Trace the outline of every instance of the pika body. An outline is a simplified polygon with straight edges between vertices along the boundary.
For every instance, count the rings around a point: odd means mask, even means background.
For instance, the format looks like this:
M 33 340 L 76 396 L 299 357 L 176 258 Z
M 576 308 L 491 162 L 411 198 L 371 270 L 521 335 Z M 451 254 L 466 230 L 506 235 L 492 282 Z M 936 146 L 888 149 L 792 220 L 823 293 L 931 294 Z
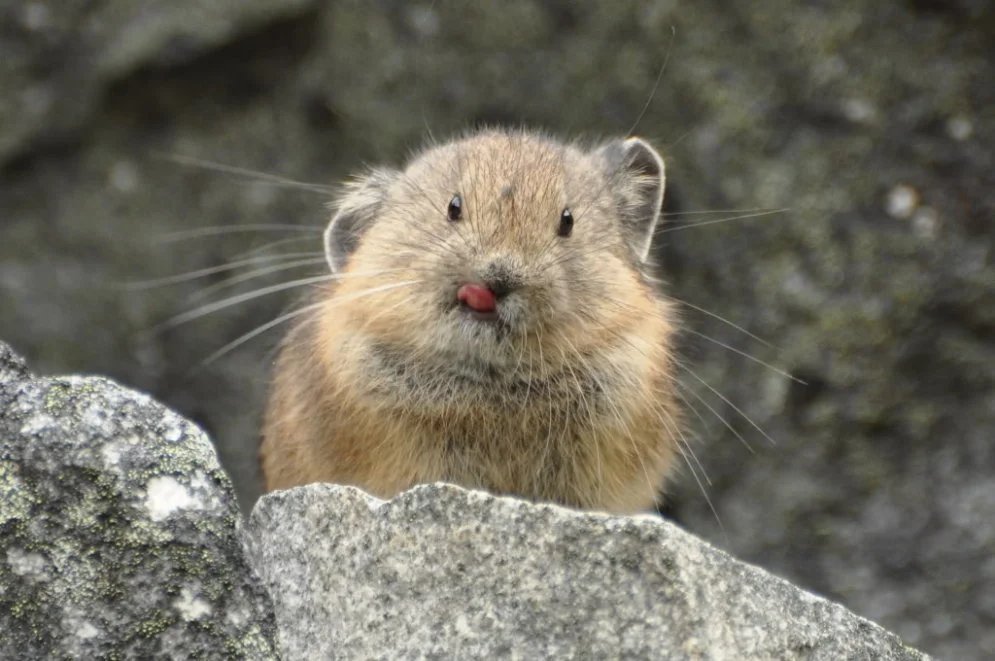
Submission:
M 534 131 L 490 129 L 428 147 L 400 169 L 374 168 L 355 178 L 338 196 L 323 242 L 331 274 L 281 343 L 264 416 L 260 460 L 267 491 L 320 481 L 354 485 L 385 499 L 418 483 L 440 481 L 579 508 L 635 513 L 653 507 L 679 450 L 681 418 L 677 404 L 674 348 L 675 310 L 652 276 L 650 248 L 666 188 L 664 160 L 648 142 L 634 136 L 591 146 L 568 144 Z

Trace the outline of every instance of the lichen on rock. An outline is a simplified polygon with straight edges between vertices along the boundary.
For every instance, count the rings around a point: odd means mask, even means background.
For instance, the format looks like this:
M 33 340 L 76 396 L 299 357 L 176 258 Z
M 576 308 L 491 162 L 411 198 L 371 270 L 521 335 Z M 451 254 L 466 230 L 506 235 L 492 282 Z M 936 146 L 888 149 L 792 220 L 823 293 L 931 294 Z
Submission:
M 92 377 L 31 378 L 20 359 L 0 342 L 0 528 L 0 658 L 89 658 L 217 656 L 224 652 L 242 658 L 273 658 L 274 622 L 269 598 L 258 586 L 244 560 L 239 539 L 240 519 L 229 480 L 219 466 L 209 439 L 193 425 L 145 395 L 120 387 L 108 379 Z

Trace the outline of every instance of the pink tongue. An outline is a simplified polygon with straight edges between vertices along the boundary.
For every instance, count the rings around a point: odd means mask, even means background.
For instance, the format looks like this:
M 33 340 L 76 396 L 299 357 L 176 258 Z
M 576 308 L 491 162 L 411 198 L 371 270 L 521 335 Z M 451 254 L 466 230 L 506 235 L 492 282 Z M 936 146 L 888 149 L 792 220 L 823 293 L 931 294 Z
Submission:
M 484 313 L 496 311 L 496 299 L 494 293 L 487 287 L 477 284 L 465 284 L 458 289 L 457 298 L 459 302 L 478 312 Z

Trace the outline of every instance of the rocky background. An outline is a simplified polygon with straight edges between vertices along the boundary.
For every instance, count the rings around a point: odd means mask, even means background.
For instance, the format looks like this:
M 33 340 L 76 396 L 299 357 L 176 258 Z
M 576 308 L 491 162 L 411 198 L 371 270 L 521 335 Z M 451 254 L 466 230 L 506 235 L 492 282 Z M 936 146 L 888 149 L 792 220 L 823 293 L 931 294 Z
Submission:
M 819 3 L 778 0 L 741 8 L 721 0 L 590 3 L 514 1 L 500 3 L 274 0 L 156 3 L 139 0 L 0 2 L 0 336 L 27 357 L 37 372 L 102 372 L 151 393 L 209 429 L 247 509 L 258 494 L 254 458 L 260 407 L 276 330 L 204 366 L 202 361 L 224 345 L 289 308 L 295 294 L 282 291 L 167 329 L 164 321 L 207 302 L 321 272 L 316 231 L 247 231 L 175 236 L 204 226 L 323 225 L 327 194 L 191 167 L 167 155 L 210 160 L 308 182 L 333 184 L 364 163 L 397 162 L 426 139 L 485 123 L 524 123 L 567 136 L 624 135 L 638 118 L 668 51 L 669 63 L 636 132 L 658 144 L 668 161 L 669 228 L 658 242 L 669 293 L 687 303 L 683 350 L 693 371 L 684 376 L 701 467 L 686 472 L 668 495 L 667 516 L 739 556 L 833 599 L 897 632 L 910 644 L 947 658 L 990 658 L 995 652 L 995 272 L 992 259 L 995 210 L 995 10 L 985 0 Z M 135 283 L 222 264 L 231 259 L 247 267 L 169 286 L 137 288 Z M 690 227 L 746 213 L 687 212 L 790 208 L 782 214 Z M 281 264 L 280 254 L 298 267 L 231 284 L 226 278 Z M 791 381 L 738 353 L 785 368 L 807 385 Z M 718 315 L 771 343 L 769 347 L 696 308 Z

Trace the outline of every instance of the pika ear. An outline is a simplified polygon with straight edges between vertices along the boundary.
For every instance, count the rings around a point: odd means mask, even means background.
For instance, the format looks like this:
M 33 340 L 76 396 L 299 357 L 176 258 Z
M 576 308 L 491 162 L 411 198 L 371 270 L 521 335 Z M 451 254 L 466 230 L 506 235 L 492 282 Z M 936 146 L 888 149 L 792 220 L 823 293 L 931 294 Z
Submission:
M 333 273 L 342 271 L 350 255 L 356 248 L 362 235 L 371 225 L 378 215 L 386 197 L 388 188 L 398 174 L 393 170 L 377 169 L 346 184 L 342 193 L 334 206 L 336 211 L 324 233 L 324 243 L 326 259 Z
M 609 188 L 616 198 L 625 233 L 632 249 L 640 260 L 645 261 L 648 256 L 655 228 L 660 217 L 665 187 L 665 168 L 663 160 L 657 151 L 646 141 L 634 137 L 608 143 L 597 151 L 609 181 Z

